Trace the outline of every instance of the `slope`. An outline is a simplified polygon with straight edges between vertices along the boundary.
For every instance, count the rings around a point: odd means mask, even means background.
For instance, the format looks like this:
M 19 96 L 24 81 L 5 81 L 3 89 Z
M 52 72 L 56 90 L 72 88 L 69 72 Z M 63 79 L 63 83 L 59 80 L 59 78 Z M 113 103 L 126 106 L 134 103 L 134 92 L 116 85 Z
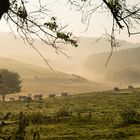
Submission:
M 47 96 L 48 93 L 54 93 L 59 94 L 62 92 L 76 93 L 83 92 L 94 91 L 97 84 L 95 83 L 93 83 L 82 77 L 78 75 L 74 74 L 68 74 L 61 72 L 53 70 L 48 69 L 44 67 L 28 64 L 23 62 L 10 59 L 6 58 L 0 57 L 0 68 L 4 68 L 16 71 L 20 74 L 22 79 L 23 79 L 23 85 L 22 92 L 25 94 L 43 94 Z

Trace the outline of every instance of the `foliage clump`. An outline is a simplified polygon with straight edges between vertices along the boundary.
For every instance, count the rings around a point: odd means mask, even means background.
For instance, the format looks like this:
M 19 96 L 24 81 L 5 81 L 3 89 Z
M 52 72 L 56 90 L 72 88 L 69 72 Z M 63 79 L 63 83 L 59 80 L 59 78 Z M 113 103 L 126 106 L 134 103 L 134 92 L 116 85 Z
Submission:
M 65 107 L 61 108 L 60 109 L 57 113 L 56 113 L 58 117 L 68 117 L 72 115 L 72 112 L 71 112 Z
M 135 124 L 140 123 L 140 115 L 135 109 L 131 108 L 125 108 L 120 114 L 121 117 L 123 122 L 121 122 L 125 125 Z
M 0 69 L 0 93 L 2 96 L 4 102 L 5 98 L 5 95 L 8 94 L 15 93 L 19 93 L 21 90 L 22 85 L 20 84 L 22 84 L 22 80 L 20 76 L 17 72 L 8 70 L 9 69 Z

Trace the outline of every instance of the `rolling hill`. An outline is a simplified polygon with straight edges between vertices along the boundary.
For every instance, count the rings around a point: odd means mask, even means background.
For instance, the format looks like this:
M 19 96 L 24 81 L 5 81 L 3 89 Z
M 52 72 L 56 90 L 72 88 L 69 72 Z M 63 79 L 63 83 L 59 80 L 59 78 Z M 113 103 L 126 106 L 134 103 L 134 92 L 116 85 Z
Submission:
M 113 56 L 107 68 L 104 68 L 104 65 L 107 59 L 109 54 L 107 51 L 110 51 L 110 45 L 108 41 L 104 38 L 97 43 L 97 39 L 90 37 L 77 37 L 79 45 L 77 48 L 70 46 L 66 46 L 62 47 L 62 50 L 71 57 L 69 59 L 63 55 L 57 53 L 49 46 L 44 46 L 39 40 L 35 40 L 36 44 L 35 44 L 38 49 L 43 55 L 50 63 L 51 65 L 56 71 L 52 71 L 48 69 L 44 61 L 40 58 L 36 52 L 32 47 L 25 43 L 19 38 L 15 39 L 13 35 L 5 33 L 0 33 L 0 56 L 4 58 L 0 58 L 1 62 L 1 67 L 13 69 L 19 72 L 24 79 L 23 92 L 31 92 L 44 93 L 46 94 L 52 92 L 60 92 L 64 91 L 71 92 L 84 92 L 99 89 L 113 88 L 111 87 L 115 85 L 111 85 L 112 82 L 124 82 L 120 79 L 118 75 L 124 79 L 124 81 L 131 82 L 137 79 L 125 79 L 129 76 L 124 77 L 123 78 L 125 71 L 122 76 L 121 74 L 122 68 L 116 61 L 123 62 L 125 58 L 119 59 L 125 54 L 123 49 L 121 55 L 117 52 L 113 54 Z M 130 48 L 139 47 L 140 43 L 133 43 L 120 41 L 121 47 L 116 49 L 119 50 L 126 48 Z M 101 84 L 92 83 L 82 77 L 85 77 L 89 79 L 100 83 Z M 127 59 L 130 56 L 126 56 L 127 63 L 132 61 L 131 59 Z M 136 67 L 135 70 L 139 71 L 139 68 L 136 66 L 133 66 L 132 71 Z M 119 72 L 119 73 L 116 78 L 113 77 L 114 73 Z M 136 54 L 131 51 L 130 57 L 133 53 L 133 57 Z M 116 53 L 118 54 L 117 59 L 113 60 L 116 56 L 115 57 Z M 129 71 L 132 65 L 127 65 Z M 107 81 L 112 81 L 111 83 L 107 83 Z M 134 72 L 129 72 L 129 75 L 132 73 L 133 74 Z M 125 66 L 125 62 L 121 65 Z M 5 57 L 10 58 L 5 60 Z M 140 58 L 136 58 L 137 61 Z M 79 82 L 76 82 L 78 78 Z M 71 75 L 75 73 L 76 75 Z M 77 75 L 82 75 L 81 77 Z M 124 67 L 124 71 L 126 70 Z
M 77 37 L 78 42 L 79 46 L 76 48 L 69 45 L 67 46 L 62 46 L 62 51 L 66 53 L 71 58 L 69 59 L 60 53 L 58 55 L 55 50 L 49 46 L 42 44 L 39 40 L 35 40 L 35 45 L 42 54 L 48 60 L 55 70 L 62 71 L 68 73 L 75 73 L 79 75 L 83 75 L 85 77 L 84 63 L 88 56 L 93 54 L 94 53 L 98 53 L 110 51 L 110 44 L 106 38 L 101 39 L 98 43 L 96 38 L 88 37 Z M 45 64 L 44 62 L 32 47 L 27 44 L 29 43 L 25 43 L 22 39 L 17 36 L 16 40 L 13 35 L 9 33 L 0 33 L 0 56 L 4 57 L 5 58 L 6 57 L 20 61 L 27 63 L 30 63 L 36 65 L 43 66 L 43 68 Z M 137 47 L 140 45 L 137 43 L 119 41 L 121 45 L 117 50 L 127 48 Z
M 17 71 L 21 76 L 22 80 L 23 78 L 23 83 L 22 94 L 42 94 L 45 96 L 46 96 L 50 93 L 62 94 L 60 93 L 63 92 L 68 92 L 71 94 L 77 93 L 84 92 L 94 91 L 97 86 L 97 84 L 89 81 L 86 79 L 78 75 L 74 74 L 68 74 L 61 72 L 53 70 L 48 69 L 44 67 L 28 64 L 23 62 L 10 59 L 6 58 L 0 57 L 0 68 L 5 68 L 13 71 Z

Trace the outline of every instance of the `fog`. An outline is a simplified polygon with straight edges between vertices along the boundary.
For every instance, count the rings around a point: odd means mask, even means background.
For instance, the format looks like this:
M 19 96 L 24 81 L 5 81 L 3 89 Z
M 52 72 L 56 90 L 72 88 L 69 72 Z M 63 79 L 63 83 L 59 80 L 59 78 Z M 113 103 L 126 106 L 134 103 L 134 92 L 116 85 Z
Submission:
M 49 46 L 44 45 L 44 44 L 37 40 L 35 40 L 35 45 L 37 48 L 48 61 L 51 66 L 53 70 L 62 72 L 70 74 L 77 74 L 90 80 L 95 82 L 102 83 L 107 83 L 105 73 L 100 73 L 100 71 L 105 71 L 112 68 L 112 63 L 107 66 L 107 68 L 103 67 L 109 55 L 109 53 L 107 53 L 107 57 L 103 58 L 104 62 L 100 62 L 100 58 L 101 60 L 103 55 L 101 53 L 110 51 L 110 46 L 109 42 L 105 39 L 103 39 L 99 42 L 96 41 L 98 40 L 94 38 L 82 37 L 78 37 L 77 39 L 79 44 L 78 48 L 75 48 L 69 45 L 65 46 L 62 47 L 62 50 L 68 57 L 60 53 L 59 53 L 54 49 Z M 1 40 L 0 44 L 1 49 L 0 54 L 1 57 L 8 58 L 16 60 L 30 64 L 34 64 L 35 65 L 40 66 L 46 69 L 49 69 L 48 65 L 45 62 L 32 47 L 25 42 L 20 38 L 20 40 L 17 36 L 16 39 L 13 34 L 9 33 L 0 33 L 0 36 Z M 133 43 L 121 41 L 119 41 L 120 43 L 120 47 L 115 50 L 116 51 L 123 49 L 133 48 L 139 46 L 139 43 Z M 91 59 L 90 61 L 96 62 L 94 66 L 93 63 L 88 63 L 88 67 L 87 65 L 87 61 L 93 54 L 98 55 L 99 53 L 101 57 L 97 57 Z M 90 66 L 93 69 L 95 70 L 90 70 Z M 111 60 L 114 64 L 115 65 L 117 64 Z

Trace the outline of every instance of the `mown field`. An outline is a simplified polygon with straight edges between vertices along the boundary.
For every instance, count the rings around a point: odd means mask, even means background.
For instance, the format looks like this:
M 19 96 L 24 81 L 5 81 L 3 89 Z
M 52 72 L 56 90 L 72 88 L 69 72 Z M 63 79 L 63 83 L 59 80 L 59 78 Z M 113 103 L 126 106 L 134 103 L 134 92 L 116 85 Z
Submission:
M 24 102 L 15 101 L 11 102 L 0 102 L 0 139 L 8 140 L 71 140 L 131 140 L 140 140 L 140 93 L 89 93 L 85 94 L 73 95 L 65 97 L 47 98 L 42 101 L 34 102 L 36 101 Z

